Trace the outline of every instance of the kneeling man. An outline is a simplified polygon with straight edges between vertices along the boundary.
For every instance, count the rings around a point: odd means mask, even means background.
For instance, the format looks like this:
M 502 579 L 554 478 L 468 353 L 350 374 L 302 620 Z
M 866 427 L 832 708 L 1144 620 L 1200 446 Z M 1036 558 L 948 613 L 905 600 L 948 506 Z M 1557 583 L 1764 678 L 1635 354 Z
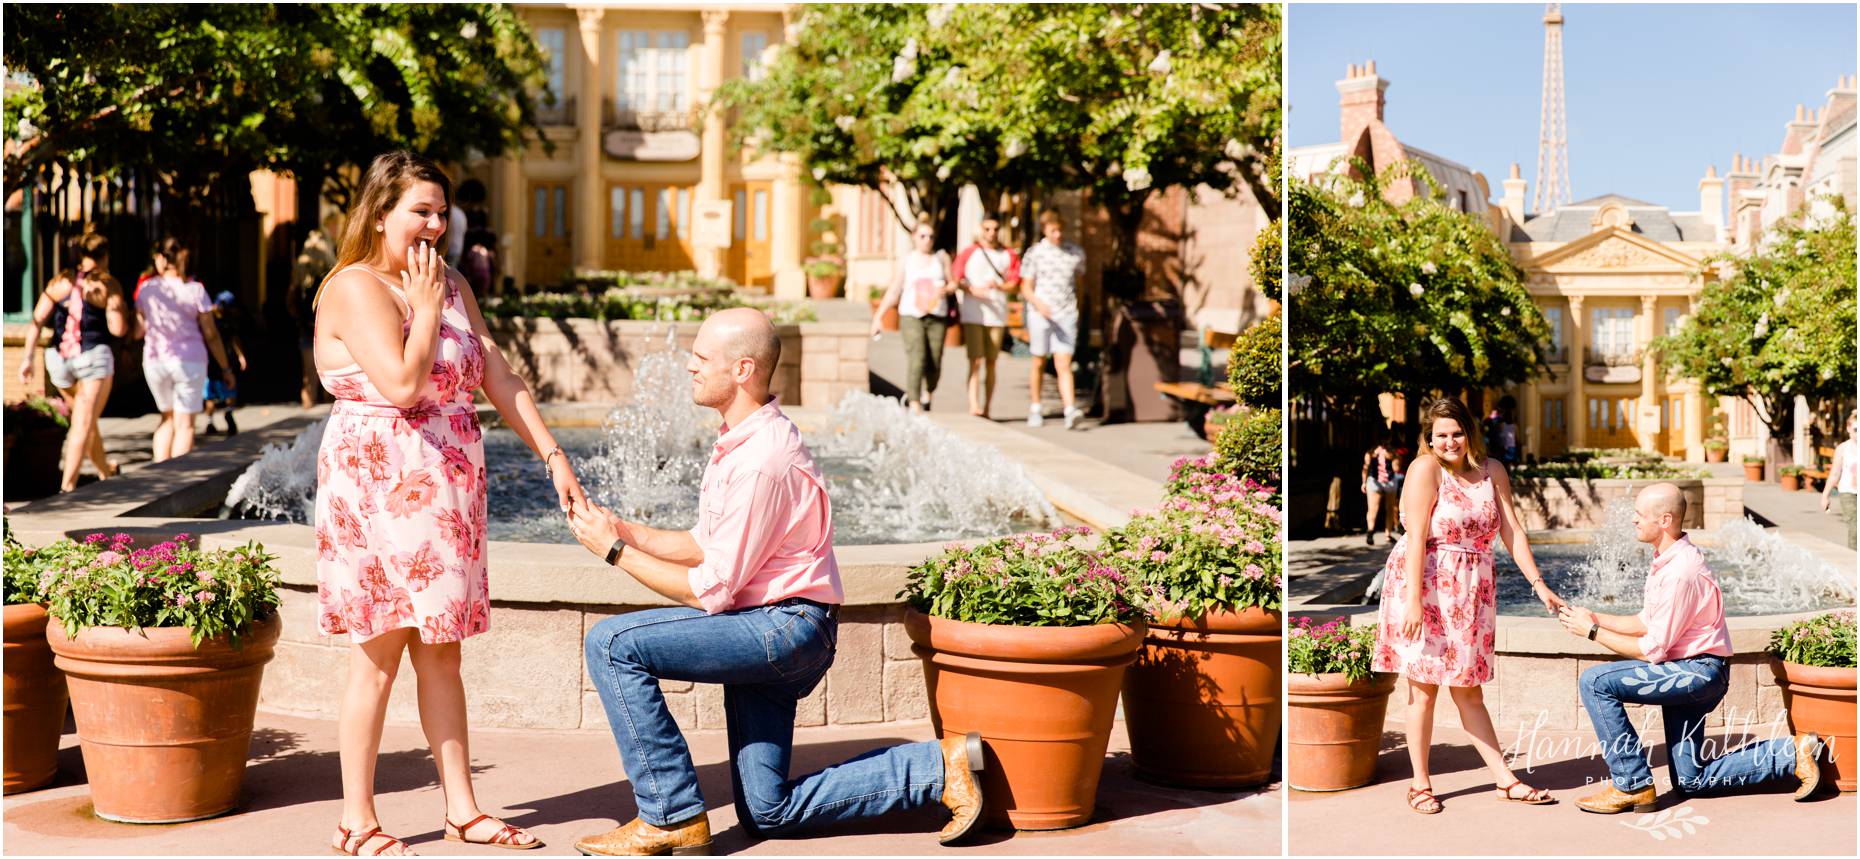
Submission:
M 1595 813 L 1646 812 L 1656 808 L 1656 793 L 1646 753 L 1624 709 L 1629 702 L 1660 707 L 1674 788 L 1687 793 L 1718 791 L 1786 779 L 1798 780 L 1795 799 L 1806 800 L 1818 787 L 1821 740 L 1813 733 L 1754 742 L 1707 762 L 1701 758 L 1700 741 L 1706 719 L 1726 693 L 1732 648 L 1719 588 L 1701 553 L 1680 529 L 1688 506 L 1680 487 L 1662 482 L 1640 492 L 1633 507 L 1636 539 L 1653 545 L 1655 553 L 1645 586 L 1642 612 L 1628 616 L 1605 615 L 1585 608 L 1564 608 L 1558 618 L 1572 634 L 1584 636 L 1626 658 L 1584 670 L 1580 680 L 1580 694 L 1598 736 L 1611 778 L 1609 786 L 1576 802 L 1582 810 Z
M 954 814 L 940 838 L 947 845 L 973 829 L 981 812 L 982 745 L 978 734 L 884 748 L 796 780 L 788 777 L 796 704 L 820 683 L 834 659 L 842 589 L 832 548 L 833 525 L 824 481 L 798 431 L 768 391 L 781 343 L 770 321 L 756 309 L 736 308 L 714 314 L 700 327 L 689 364 L 695 403 L 719 410 L 724 421 L 703 475 L 697 525 L 690 531 L 667 531 L 621 520 L 592 503 L 570 509 L 570 524 L 582 544 L 679 606 L 610 617 L 591 628 L 584 646 L 589 673 L 604 706 L 637 802 L 638 818 L 610 832 L 581 839 L 575 847 L 591 855 L 708 855 L 712 836 L 691 755 L 660 690 L 660 679 L 722 684 L 738 820 L 753 836 L 784 836 L 819 824 L 868 818 L 941 802 Z

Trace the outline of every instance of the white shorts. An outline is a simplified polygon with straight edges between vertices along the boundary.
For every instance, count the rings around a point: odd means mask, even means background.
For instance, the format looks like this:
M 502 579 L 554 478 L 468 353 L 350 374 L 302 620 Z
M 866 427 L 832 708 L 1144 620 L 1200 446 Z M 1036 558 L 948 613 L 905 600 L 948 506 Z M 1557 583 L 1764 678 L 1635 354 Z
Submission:
M 45 365 L 51 384 L 60 390 L 74 388 L 78 382 L 111 378 L 115 368 L 113 347 L 107 343 L 100 343 L 68 359 L 60 355 L 56 348 L 45 349 Z
M 1056 354 L 1075 355 L 1078 323 L 1077 319 L 1048 320 L 1037 312 L 1028 314 L 1029 349 L 1032 355 L 1045 356 Z
M 145 359 L 143 366 L 144 376 L 158 412 L 193 414 L 202 412 L 208 366 L 205 361 L 185 361 L 174 358 Z

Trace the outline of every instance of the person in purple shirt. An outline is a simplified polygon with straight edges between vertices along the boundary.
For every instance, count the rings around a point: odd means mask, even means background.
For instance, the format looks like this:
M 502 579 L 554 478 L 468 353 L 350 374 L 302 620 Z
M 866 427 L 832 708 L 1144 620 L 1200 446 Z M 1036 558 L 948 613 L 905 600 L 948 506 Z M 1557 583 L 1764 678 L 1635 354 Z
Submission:
M 1682 490 L 1673 483 L 1659 483 L 1642 490 L 1634 501 L 1635 538 L 1652 545 L 1656 553 L 1646 583 L 1642 612 L 1635 615 L 1610 615 L 1565 605 L 1558 618 L 1570 633 L 1587 638 L 1624 658 L 1585 669 L 1580 678 L 1580 693 L 1601 744 L 1611 779 L 1602 789 L 1576 801 L 1582 811 L 1604 814 L 1654 811 L 1659 803 L 1645 748 L 1625 711 L 1629 702 L 1660 707 L 1675 793 L 1723 792 L 1780 780 L 1796 779 L 1795 800 L 1811 798 L 1820 784 L 1821 738 L 1812 733 L 1753 742 L 1706 762 L 1700 746 L 1706 719 L 1725 696 L 1733 652 L 1720 589 L 1703 556 L 1682 530 L 1688 505 Z

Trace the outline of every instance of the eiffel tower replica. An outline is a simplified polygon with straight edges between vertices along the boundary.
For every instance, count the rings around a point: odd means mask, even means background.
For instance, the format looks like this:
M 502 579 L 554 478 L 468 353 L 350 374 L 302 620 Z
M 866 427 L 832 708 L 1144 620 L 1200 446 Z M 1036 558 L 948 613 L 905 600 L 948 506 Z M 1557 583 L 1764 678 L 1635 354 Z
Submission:
M 1564 97 L 1564 73 L 1562 31 L 1563 19 L 1559 3 L 1549 3 L 1543 19 L 1545 28 L 1543 80 L 1540 120 L 1540 139 L 1533 205 L 1534 212 L 1543 213 L 1571 202 L 1571 189 L 1568 172 L 1567 131 Z

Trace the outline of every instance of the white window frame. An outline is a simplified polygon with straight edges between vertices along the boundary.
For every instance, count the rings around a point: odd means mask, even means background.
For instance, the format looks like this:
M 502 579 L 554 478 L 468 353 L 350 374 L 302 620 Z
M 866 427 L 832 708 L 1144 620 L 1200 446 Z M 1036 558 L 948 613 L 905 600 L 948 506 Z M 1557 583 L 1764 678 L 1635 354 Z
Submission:
M 536 32 L 536 43 L 547 58 L 547 79 L 549 88 L 558 98 L 558 107 L 565 105 L 569 96 L 566 86 L 566 70 L 567 32 L 563 27 L 541 27 Z
M 622 30 L 615 33 L 615 106 L 618 111 L 636 113 L 685 111 L 689 102 L 690 61 L 689 57 L 690 33 L 683 30 Z

